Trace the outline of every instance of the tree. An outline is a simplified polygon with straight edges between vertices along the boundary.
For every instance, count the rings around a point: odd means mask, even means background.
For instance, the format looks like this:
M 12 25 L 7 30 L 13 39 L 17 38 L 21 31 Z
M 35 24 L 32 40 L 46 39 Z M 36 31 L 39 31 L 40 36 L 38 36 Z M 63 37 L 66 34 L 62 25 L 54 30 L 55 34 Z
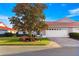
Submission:
M 26 32 L 26 30 L 31 37 L 32 35 L 32 31 L 34 31 L 38 32 L 39 30 L 39 32 L 44 29 L 48 27 L 47 26 L 45 22 L 45 16 L 43 12 L 47 7 L 45 4 L 37 3 L 18 3 L 20 4 L 16 4 L 16 5 L 13 10 L 13 11 L 15 14 L 15 16 L 12 16 L 10 19 L 10 21 L 13 26 L 13 28 L 17 30 L 18 31 L 23 31 L 24 35 Z

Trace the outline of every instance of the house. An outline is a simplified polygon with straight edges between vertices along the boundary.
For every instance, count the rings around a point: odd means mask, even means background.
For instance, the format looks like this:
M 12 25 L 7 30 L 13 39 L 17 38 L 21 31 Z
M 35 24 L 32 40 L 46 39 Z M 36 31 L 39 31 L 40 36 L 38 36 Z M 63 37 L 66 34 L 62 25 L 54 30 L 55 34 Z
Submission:
M 0 34 L 5 34 L 3 33 L 9 32 L 14 33 L 16 31 L 13 29 L 8 27 L 2 22 L 0 22 Z
M 48 29 L 44 31 L 43 32 L 43 36 L 50 37 L 69 37 L 69 35 L 67 35 L 71 32 L 79 32 L 79 22 L 73 21 L 71 19 L 67 18 L 64 18 L 57 21 L 53 22 L 46 22 L 48 26 Z

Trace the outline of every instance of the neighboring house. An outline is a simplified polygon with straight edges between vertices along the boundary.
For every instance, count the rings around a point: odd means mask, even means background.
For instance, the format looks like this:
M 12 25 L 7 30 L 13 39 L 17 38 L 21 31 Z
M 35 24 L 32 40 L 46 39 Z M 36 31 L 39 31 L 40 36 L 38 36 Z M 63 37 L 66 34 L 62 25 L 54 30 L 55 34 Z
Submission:
M 43 31 L 43 33 L 44 31 L 43 36 L 50 37 L 70 37 L 67 35 L 71 32 L 79 32 L 79 22 L 73 21 L 68 18 L 64 18 L 57 21 L 53 22 L 47 22 L 48 28 L 47 30 Z
M 3 34 L 7 32 L 15 33 L 15 30 L 6 26 L 3 22 L 0 22 L 0 34 Z

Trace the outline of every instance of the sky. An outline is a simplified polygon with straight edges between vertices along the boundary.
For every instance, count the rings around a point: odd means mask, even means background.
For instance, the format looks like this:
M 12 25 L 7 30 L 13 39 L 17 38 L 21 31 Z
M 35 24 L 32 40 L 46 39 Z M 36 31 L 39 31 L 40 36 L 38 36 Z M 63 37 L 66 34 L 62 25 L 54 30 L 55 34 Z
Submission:
M 46 4 L 48 8 L 44 10 L 44 15 L 45 13 L 46 19 L 44 20 L 49 21 L 56 21 L 63 18 L 67 17 L 71 19 L 71 20 L 78 21 L 79 23 L 79 3 L 48 3 Z M 10 23 L 8 18 L 9 18 L 15 15 L 12 11 L 13 9 L 16 5 L 15 3 L 0 3 L 0 22 L 2 22 L 8 26 L 8 27 L 12 27 L 12 25 Z

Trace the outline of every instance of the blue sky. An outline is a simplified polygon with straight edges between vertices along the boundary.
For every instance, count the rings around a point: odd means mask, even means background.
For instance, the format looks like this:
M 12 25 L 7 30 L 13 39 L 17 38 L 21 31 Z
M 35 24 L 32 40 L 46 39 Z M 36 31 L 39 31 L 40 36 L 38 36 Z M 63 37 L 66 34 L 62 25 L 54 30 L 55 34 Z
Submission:
M 45 4 L 49 7 L 45 10 L 44 9 L 44 13 L 46 17 L 46 21 L 55 21 L 60 19 L 63 18 L 67 17 L 73 20 L 78 21 L 79 21 L 79 3 L 71 3 L 73 4 L 69 3 L 49 3 Z M 0 21 L 5 23 L 7 26 L 12 27 L 10 23 L 8 18 L 15 15 L 14 14 L 12 11 L 13 7 L 17 4 L 13 3 L 0 3 Z

